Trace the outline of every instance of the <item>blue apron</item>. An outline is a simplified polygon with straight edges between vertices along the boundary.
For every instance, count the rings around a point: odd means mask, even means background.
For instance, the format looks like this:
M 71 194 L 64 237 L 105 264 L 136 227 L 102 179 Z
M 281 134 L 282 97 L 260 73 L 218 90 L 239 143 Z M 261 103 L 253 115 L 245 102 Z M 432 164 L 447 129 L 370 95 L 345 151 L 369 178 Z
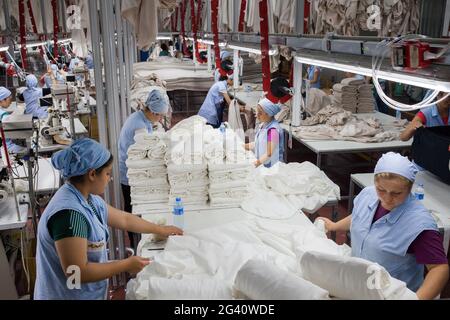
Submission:
M 274 165 L 279 161 L 283 162 L 284 158 L 284 132 L 277 121 L 274 119 L 269 123 L 265 123 L 261 125 L 257 131 L 255 139 L 255 154 L 257 159 L 260 159 L 261 156 L 267 153 L 267 148 L 268 140 L 267 142 L 268 131 L 273 128 L 276 129 L 279 135 L 279 141 L 278 148 L 275 149 L 270 159 L 267 160 L 263 165 L 268 168 L 272 167 Z
M 417 264 L 415 256 L 407 253 L 409 247 L 416 238 L 425 230 L 438 230 L 436 223 L 426 208 L 410 195 L 405 202 L 372 224 L 375 213 L 379 203 L 375 188 L 371 186 L 366 188 L 355 198 L 350 231 L 351 235 L 352 256 L 359 257 L 377 263 L 382 266 L 395 278 L 405 282 L 408 288 L 415 292 L 419 289 L 423 282 L 424 276 L 424 266 Z
M 86 200 L 76 188 L 67 182 L 56 193 L 46 208 L 39 222 L 37 238 L 37 253 L 36 257 L 37 271 L 34 298 L 37 300 L 104 300 L 107 296 L 108 280 L 81 284 L 81 289 L 69 289 L 67 285 L 67 277 L 61 265 L 54 242 L 49 233 L 47 226 L 49 219 L 56 213 L 62 210 L 74 210 L 80 212 L 87 219 L 89 226 L 88 244 L 87 255 L 88 261 L 92 263 L 105 263 L 108 261 L 107 256 L 107 242 L 109 235 L 107 223 L 108 219 L 108 213 L 106 204 L 100 196 L 90 195 L 90 201 L 100 216 L 102 221 L 101 222 Z
M 226 80 L 215 83 L 212 87 L 211 87 L 198 113 L 198 115 L 206 119 L 208 124 L 212 125 L 215 129 L 216 128 L 220 127 L 223 117 L 223 112 L 225 107 L 223 105 L 224 98 L 221 92 L 225 92 L 227 89 L 227 84 Z
M 24 100 L 26 105 L 25 114 L 30 114 L 34 117 L 36 117 L 40 119 L 44 119 L 48 117 L 48 114 L 45 108 L 40 107 L 39 100 L 39 99 L 43 97 L 43 94 L 42 89 L 36 88 L 27 88 L 23 93 Z
M 308 77 L 306 78 L 309 80 L 313 80 L 314 78 L 314 74 L 316 70 L 316 67 L 319 71 L 320 70 L 318 67 L 314 66 L 309 66 L 307 70 Z M 310 88 L 315 88 L 320 89 L 320 77 L 321 79 L 320 73 L 317 82 L 313 84 L 310 84 Z

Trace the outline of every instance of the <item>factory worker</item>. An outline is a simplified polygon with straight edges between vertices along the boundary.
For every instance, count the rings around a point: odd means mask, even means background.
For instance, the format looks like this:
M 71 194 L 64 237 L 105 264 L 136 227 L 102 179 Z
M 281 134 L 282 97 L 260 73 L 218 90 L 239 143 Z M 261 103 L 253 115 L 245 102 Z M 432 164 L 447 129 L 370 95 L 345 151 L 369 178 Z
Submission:
M 351 236 L 352 256 L 359 257 L 379 264 L 385 268 L 393 277 L 405 282 L 408 288 L 416 293 L 419 299 L 432 299 L 438 296 L 447 283 L 449 275 L 448 261 L 443 246 L 443 237 L 439 232 L 435 221 L 427 209 L 410 193 L 416 177 L 417 169 L 414 164 L 400 154 L 389 152 L 381 157 L 375 168 L 375 185 L 364 189 L 354 200 L 354 208 L 351 215 L 336 223 L 324 218 L 325 226 L 328 231 L 346 231 L 350 230 Z M 424 280 L 424 264 L 428 271 Z
M 128 182 L 126 161 L 128 157 L 127 152 L 131 145 L 135 144 L 134 138 L 137 131 L 144 129 L 150 134 L 153 130 L 153 126 L 160 122 L 162 118 L 169 110 L 169 99 L 166 93 L 158 89 L 153 89 L 149 94 L 145 103 L 145 108 L 132 114 L 126 121 L 121 131 L 118 144 L 119 156 L 119 163 L 120 181 L 123 195 L 125 202 L 125 211 L 131 212 L 131 190 Z M 132 235 L 130 235 L 130 240 L 132 241 L 132 245 L 134 248 L 137 243 L 134 243 Z
M 85 59 L 85 63 L 89 70 L 95 69 L 94 68 L 94 61 L 93 56 L 91 52 L 89 52 Z
M 19 99 L 24 100 L 26 108 L 25 109 L 25 114 L 30 114 L 34 117 L 41 119 L 47 119 L 48 115 L 46 108 L 40 106 L 40 102 L 39 99 L 51 93 L 51 89 L 47 88 L 38 88 L 38 81 L 35 76 L 30 74 L 26 78 L 26 88 L 20 96 L 19 94 Z
M 320 81 L 320 77 L 321 69 L 318 67 L 313 65 L 309 65 L 307 69 L 307 74 L 305 80 L 309 80 L 310 86 L 310 88 L 314 88 L 319 89 L 321 88 Z
M 166 57 L 170 56 L 169 48 L 168 48 L 167 44 L 163 43 L 162 45 L 161 43 L 161 50 L 159 54 L 160 57 Z
M 76 56 L 74 56 L 70 61 L 69 67 L 68 68 L 69 72 L 73 73 L 74 69 L 78 66 L 79 66 L 80 62 L 80 59 Z
M 0 87 L 0 120 L 5 120 L 10 114 L 11 113 L 7 110 L 10 106 L 12 102 L 13 97 L 11 91 L 4 87 Z M 12 154 L 24 152 L 27 149 L 25 148 L 17 145 L 13 143 L 11 139 L 6 139 L 6 145 L 9 153 L 14 153 Z M 3 150 L 3 145 L 2 148 Z
M 401 140 L 407 141 L 413 137 L 417 129 L 424 126 L 426 127 L 445 126 L 449 126 L 450 95 L 444 100 L 438 103 L 434 104 L 419 111 L 411 122 L 400 135 Z M 448 94 L 444 92 L 440 92 L 437 97 L 437 101 L 443 98 Z
M 56 83 L 63 84 L 64 82 L 64 78 L 65 74 L 60 70 L 56 64 L 51 64 L 46 75 L 44 77 L 46 88 L 51 88 L 53 84 L 58 84 Z
M 106 299 L 109 278 L 122 272 L 137 273 L 150 263 L 148 259 L 132 256 L 124 260 L 108 261 L 107 244 L 109 236 L 108 227 L 143 233 L 153 233 L 166 237 L 172 235 L 182 235 L 182 230 L 172 226 L 158 226 L 131 214 L 109 206 L 101 197 L 111 177 L 113 158 L 109 151 L 94 140 L 85 138 L 76 141 L 68 148 L 55 154 L 52 158 L 52 165 L 59 170 L 67 182 L 58 190 L 49 203 L 39 221 L 37 237 L 37 252 L 36 259 L 37 271 L 34 298 L 38 300 L 58 299 L 81 300 Z M 77 271 L 80 277 L 81 288 L 71 288 L 68 284 L 75 284 Z
M 220 53 L 221 67 L 222 68 L 217 68 L 214 73 L 214 77 L 216 84 L 219 80 L 220 82 L 220 77 L 230 73 L 231 72 L 233 68 L 232 55 L 230 52 L 224 50 Z
M 284 152 L 284 133 L 278 122 L 274 117 L 282 110 L 279 104 L 275 104 L 266 98 L 259 102 L 257 109 L 257 117 L 260 123 L 261 123 L 256 133 L 255 142 L 245 145 L 247 150 L 254 150 L 257 160 L 255 164 L 256 167 L 263 165 L 268 168 L 272 167 L 274 165 L 279 161 L 283 162 Z
M 219 82 L 215 83 L 210 89 L 198 113 L 198 115 L 206 119 L 208 124 L 215 128 L 219 128 L 223 120 L 223 115 L 225 108 L 225 103 L 230 106 L 231 100 L 228 94 L 228 86 L 233 86 L 233 75 L 227 76 L 222 76 Z

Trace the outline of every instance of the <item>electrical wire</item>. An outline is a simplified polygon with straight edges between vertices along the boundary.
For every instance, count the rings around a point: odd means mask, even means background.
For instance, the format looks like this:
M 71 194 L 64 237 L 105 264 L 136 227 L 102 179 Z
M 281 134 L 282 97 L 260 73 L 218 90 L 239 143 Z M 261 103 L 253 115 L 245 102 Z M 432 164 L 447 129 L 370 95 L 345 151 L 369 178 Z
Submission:
M 21 230 L 20 234 L 21 248 L 21 258 L 24 271 L 26 276 L 27 282 L 27 291 L 29 294 L 30 290 L 30 277 L 28 268 L 26 267 L 25 260 L 24 256 L 25 257 L 27 250 L 23 249 L 25 248 L 23 241 L 23 238 L 24 230 Z
M 375 52 L 372 58 L 372 74 L 373 82 L 379 96 L 383 102 L 391 108 L 398 111 L 411 111 L 421 109 L 442 102 L 450 96 L 450 92 L 442 98 L 435 102 L 434 101 L 439 94 L 439 90 L 433 90 L 430 96 L 426 97 L 419 103 L 411 105 L 399 102 L 387 96 L 384 92 L 378 80 L 378 73 L 381 67 L 383 61 L 390 52 L 393 45 L 405 42 L 403 41 L 419 40 L 427 38 L 426 36 L 412 34 L 395 38 L 389 41 L 385 40 L 377 44 Z

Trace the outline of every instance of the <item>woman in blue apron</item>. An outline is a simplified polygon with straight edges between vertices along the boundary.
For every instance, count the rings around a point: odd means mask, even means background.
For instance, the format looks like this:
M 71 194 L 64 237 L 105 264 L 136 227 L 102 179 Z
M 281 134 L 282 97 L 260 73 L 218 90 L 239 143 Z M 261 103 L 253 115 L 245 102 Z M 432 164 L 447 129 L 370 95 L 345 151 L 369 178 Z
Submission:
M 11 91 L 4 87 L 0 87 L 0 121 L 6 119 L 10 114 L 11 113 L 7 110 L 10 106 L 12 102 L 13 97 Z M 20 146 L 13 143 L 11 139 L 6 139 L 6 145 L 9 153 L 15 154 L 25 152 L 26 148 Z
M 219 128 L 223 120 L 223 115 L 225 108 L 224 100 L 227 105 L 230 105 L 231 100 L 228 94 L 227 87 L 233 85 L 233 75 L 221 77 L 219 82 L 215 83 L 210 89 L 198 113 L 199 116 L 201 116 L 207 120 L 207 124 L 211 125 L 214 128 Z
M 419 299 L 432 299 L 438 296 L 448 282 L 449 270 L 447 259 L 443 245 L 443 237 L 439 232 L 435 221 L 427 209 L 410 193 L 417 173 L 417 167 L 405 157 L 393 152 L 389 152 L 381 157 L 375 168 L 375 185 L 364 189 L 354 200 L 353 214 L 335 223 L 323 217 L 327 231 L 350 231 L 352 251 L 352 256 L 359 257 L 377 263 L 382 266 L 395 278 L 405 282 L 408 288 L 416 293 Z M 427 275 L 424 279 L 424 265 L 428 271 Z
M 315 88 L 319 89 L 321 88 L 320 81 L 320 73 L 321 71 L 319 67 L 313 65 L 309 65 L 307 69 L 307 73 L 306 80 L 309 80 L 310 88 Z
M 255 155 L 257 160 L 255 164 L 256 167 L 263 165 L 268 168 L 272 167 L 274 165 L 279 161 L 283 162 L 284 156 L 284 132 L 277 120 L 273 117 L 281 111 L 281 108 L 279 104 L 275 104 L 266 98 L 259 102 L 257 109 L 257 117 L 260 123 L 261 123 L 256 133 L 255 141 L 254 143 L 246 144 L 246 150 L 255 150 Z
M 144 129 L 149 133 L 152 133 L 154 125 L 161 121 L 162 117 L 168 112 L 170 103 L 167 94 L 158 89 L 153 89 L 149 94 L 145 103 L 145 108 L 130 115 L 123 125 L 119 138 L 118 144 L 119 158 L 119 168 L 121 188 L 124 199 L 124 210 L 128 212 L 132 212 L 131 199 L 131 188 L 130 188 L 127 175 L 128 169 L 126 165 L 126 161 L 128 158 L 128 150 L 131 145 L 135 144 L 134 138 L 137 131 Z M 129 234 L 132 248 L 136 248 L 137 244 L 135 235 Z
M 34 296 L 37 300 L 61 299 L 74 300 L 98 300 L 106 298 L 109 278 L 122 272 L 137 273 L 150 263 L 148 259 L 133 256 L 123 260 L 109 261 L 107 253 L 107 243 L 109 236 L 108 227 L 142 233 L 153 233 L 163 236 L 182 235 L 182 230 L 171 226 L 158 226 L 126 212 L 121 211 L 106 204 L 101 197 L 111 178 L 113 158 L 109 151 L 100 144 L 90 139 L 80 139 L 66 149 L 55 154 L 52 158 L 52 164 L 67 181 L 54 195 L 41 217 L 38 225 L 36 262 L 37 272 Z
M 26 84 L 27 88 L 24 91 L 20 97 L 25 103 L 26 108 L 25 109 L 25 114 L 30 114 L 34 117 L 41 119 L 45 119 L 49 116 L 46 108 L 40 106 L 40 98 L 51 93 L 51 89 L 47 88 L 38 88 L 38 81 L 35 76 L 30 74 L 26 78 Z
M 414 118 L 404 131 L 400 135 L 401 140 L 407 141 L 413 137 L 417 129 L 424 126 L 428 127 L 443 126 L 448 126 L 449 124 L 450 100 L 450 96 L 444 100 L 438 103 L 425 108 L 418 112 Z M 443 98 L 448 94 L 444 92 L 440 92 L 437 97 L 437 101 Z

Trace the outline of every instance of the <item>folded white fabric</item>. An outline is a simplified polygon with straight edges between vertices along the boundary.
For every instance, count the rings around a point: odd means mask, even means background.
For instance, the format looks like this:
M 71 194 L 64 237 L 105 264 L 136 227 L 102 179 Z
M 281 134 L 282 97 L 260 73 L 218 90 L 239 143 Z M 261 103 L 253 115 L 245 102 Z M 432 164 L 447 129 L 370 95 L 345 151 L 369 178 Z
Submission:
M 343 299 L 374 300 L 395 299 L 410 298 L 414 296 L 407 287 L 405 283 L 398 280 L 394 280 L 383 267 L 375 263 L 362 259 L 354 257 L 346 257 L 310 251 L 309 251 L 304 253 L 300 260 L 300 264 L 303 278 L 328 291 L 332 297 Z
M 341 81 L 341 84 L 346 85 L 359 86 L 364 84 L 364 80 L 355 78 L 351 77 L 353 78 L 346 78 Z
M 155 160 L 164 160 L 167 150 L 167 145 L 163 142 L 159 142 L 150 148 L 147 153 L 147 157 L 150 159 Z
M 137 160 L 133 160 L 129 159 L 126 161 L 126 165 L 128 169 L 149 169 L 153 167 L 160 167 L 165 166 L 165 162 L 162 160 L 154 160 L 146 158 L 145 159 Z
M 143 179 L 147 178 L 154 179 L 158 179 L 163 178 L 167 179 L 167 168 L 166 166 L 162 166 L 158 167 L 154 166 L 156 167 L 151 167 L 147 169 L 128 169 L 127 176 L 132 179 L 137 179 L 139 178 Z
M 148 294 L 147 298 L 150 300 L 223 300 L 229 300 L 233 298 L 231 286 L 221 280 L 204 278 L 192 279 L 170 279 L 158 277 L 150 277 L 148 285 Z
M 272 264 L 264 261 L 250 260 L 238 271 L 235 281 L 235 288 L 241 292 L 250 299 L 255 300 L 328 300 L 330 299 L 327 291 L 293 274 L 278 268 Z

